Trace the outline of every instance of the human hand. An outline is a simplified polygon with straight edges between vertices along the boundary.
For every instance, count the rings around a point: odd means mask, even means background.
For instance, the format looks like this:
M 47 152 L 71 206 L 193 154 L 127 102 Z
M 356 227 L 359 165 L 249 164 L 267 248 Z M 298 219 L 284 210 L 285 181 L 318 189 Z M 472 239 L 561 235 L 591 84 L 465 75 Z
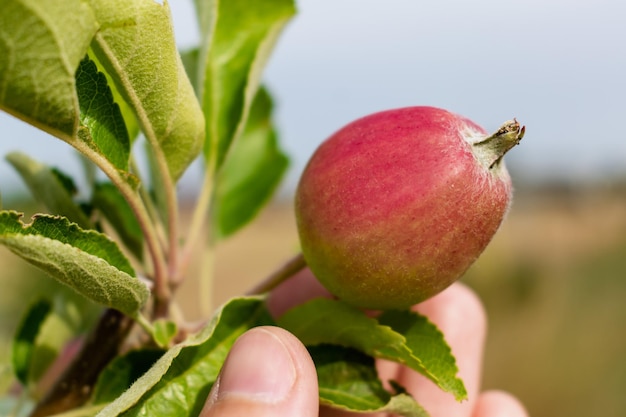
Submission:
M 201 417 L 226 417 L 235 416 L 258 417 L 340 417 L 355 416 L 355 414 L 319 407 L 315 367 L 305 347 L 293 335 L 281 328 L 265 326 L 253 329 L 241 336 L 233 346 L 202 411 Z M 468 393 L 468 400 L 460 403 L 419 374 L 398 364 L 379 360 L 378 367 L 382 381 L 394 379 L 404 386 L 424 408 L 430 412 L 432 417 L 529 417 L 522 405 L 508 393 L 497 391 L 480 392 L 480 383 L 483 348 L 486 331 L 486 316 L 481 302 L 473 292 L 462 284 L 457 283 L 438 295 L 416 306 L 416 310 L 430 318 L 444 334 L 456 358 L 460 376 L 465 383 Z M 273 291 L 268 301 L 271 312 L 277 316 L 291 307 L 318 296 L 329 296 L 308 270 L 304 270 Z

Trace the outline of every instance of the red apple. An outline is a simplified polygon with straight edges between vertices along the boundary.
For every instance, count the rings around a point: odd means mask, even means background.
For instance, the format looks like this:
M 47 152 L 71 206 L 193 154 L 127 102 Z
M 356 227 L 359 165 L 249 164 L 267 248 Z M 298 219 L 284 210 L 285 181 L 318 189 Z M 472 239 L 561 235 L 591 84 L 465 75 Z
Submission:
M 353 305 L 371 309 L 405 308 L 435 295 L 459 278 L 483 251 L 503 220 L 511 200 L 511 180 L 502 160 L 503 155 L 523 137 L 524 130 L 515 120 L 507 122 L 492 136 L 466 118 L 444 110 L 430 107 L 409 107 L 372 114 L 348 124 L 325 141 L 313 155 L 301 177 L 296 194 L 296 216 L 303 256 L 317 278 L 334 295 Z

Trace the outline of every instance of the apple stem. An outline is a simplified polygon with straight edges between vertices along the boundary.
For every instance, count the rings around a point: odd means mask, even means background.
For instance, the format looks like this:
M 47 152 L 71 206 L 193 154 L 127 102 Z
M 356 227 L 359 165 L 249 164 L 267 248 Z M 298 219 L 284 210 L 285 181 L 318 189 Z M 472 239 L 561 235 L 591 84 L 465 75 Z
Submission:
M 508 151 L 520 142 L 525 133 L 525 126 L 520 126 L 516 119 L 505 122 L 494 134 L 478 142 L 472 144 L 474 154 L 480 163 L 488 169 L 492 169 L 497 166 Z
M 306 267 L 307 264 L 302 254 L 299 253 L 283 265 L 282 267 L 275 271 L 263 280 L 255 287 L 248 292 L 249 295 L 255 295 L 267 293 Z

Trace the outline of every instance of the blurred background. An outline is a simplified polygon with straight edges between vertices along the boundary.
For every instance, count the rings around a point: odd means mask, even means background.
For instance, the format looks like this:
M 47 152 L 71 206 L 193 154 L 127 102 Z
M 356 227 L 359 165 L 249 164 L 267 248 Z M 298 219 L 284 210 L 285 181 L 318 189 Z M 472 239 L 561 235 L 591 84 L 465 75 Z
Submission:
M 483 297 L 490 319 L 484 387 L 509 389 L 524 401 L 532 416 L 626 416 L 626 225 L 626 135 L 622 124 L 626 117 L 626 56 L 624 52 L 626 3 L 618 0 L 476 1 L 362 0 L 326 1 L 298 0 L 299 14 L 286 29 L 267 68 L 265 80 L 277 102 L 276 120 L 284 146 L 292 158 L 292 167 L 278 197 L 254 224 L 218 248 L 218 276 L 225 281 L 214 292 L 216 303 L 242 292 L 296 252 L 297 238 L 290 204 L 299 173 L 318 144 L 346 122 L 378 110 L 411 105 L 433 105 L 463 114 L 492 132 L 513 116 L 528 127 L 525 139 L 506 157 L 516 188 L 515 202 L 508 218 L 487 251 L 463 279 Z M 43 162 L 80 173 L 80 162 L 66 145 L 1 112 L 0 117 L 0 155 L 20 148 Z M 2 293 L 11 295 L 13 287 L 43 290 L 47 281 L 0 248 Z M 182 49 L 193 46 L 199 38 L 190 1 L 171 1 L 179 45 Z M 4 208 L 15 208 L 24 185 L 3 159 L 0 163 L 0 186 Z M 3 335 L 11 334 L 22 300 L 0 296 L 0 324 Z M 181 181 L 181 194 L 192 197 L 200 181 L 200 168 L 194 167 Z M 191 295 L 197 290 L 188 285 L 181 296 Z

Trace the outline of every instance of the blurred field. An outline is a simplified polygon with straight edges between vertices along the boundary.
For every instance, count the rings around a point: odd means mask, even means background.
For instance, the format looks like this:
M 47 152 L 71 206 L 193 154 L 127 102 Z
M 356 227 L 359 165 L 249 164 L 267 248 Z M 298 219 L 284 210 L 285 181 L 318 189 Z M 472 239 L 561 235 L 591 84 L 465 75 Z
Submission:
M 626 333 L 623 326 L 626 321 L 626 187 L 611 185 L 605 187 L 573 188 L 554 186 L 519 190 L 509 217 L 485 253 L 463 279 L 483 297 L 490 320 L 490 330 L 487 342 L 485 388 L 506 388 L 523 399 L 533 417 L 588 416 L 618 417 L 626 415 Z M 212 296 L 215 306 L 232 296 L 242 293 L 296 253 L 297 239 L 290 203 L 276 203 L 261 214 L 255 223 L 219 247 L 215 261 L 218 283 Z M 24 305 L 24 299 L 7 298 L 13 287 L 41 288 L 41 279 L 23 279 L 22 264 L 0 250 L 0 267 L 3 290 L 0 294 L 0 329 L 6 336 L 15 322 L 14 305 Z M 197 282 L 190 281 L 181 288 L 180 301 L 189 317 L 197 317 L 200 313 L 198 294 L 206 295 L 210 290 L 199 288 Z

